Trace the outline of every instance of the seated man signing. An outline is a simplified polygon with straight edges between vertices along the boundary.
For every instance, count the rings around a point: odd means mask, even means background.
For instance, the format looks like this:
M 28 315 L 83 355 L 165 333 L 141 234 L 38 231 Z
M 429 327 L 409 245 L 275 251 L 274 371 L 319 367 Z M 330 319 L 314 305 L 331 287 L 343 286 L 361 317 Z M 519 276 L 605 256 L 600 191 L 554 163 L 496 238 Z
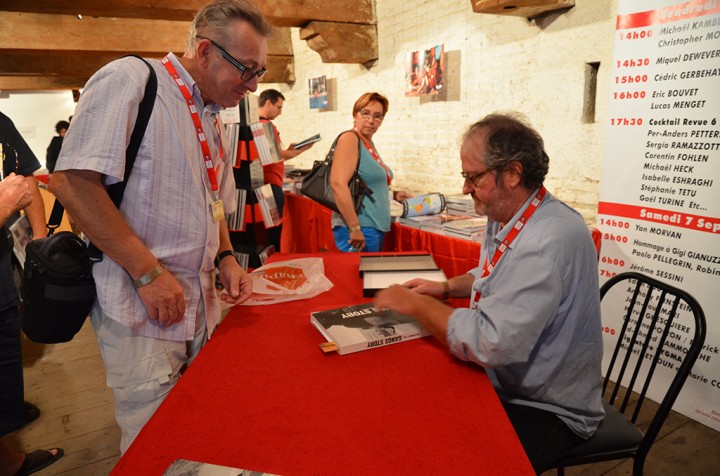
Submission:
M 472 195 L 476 212 L 489 217 L 477 268 L 444 283 L 415 279 L 378 293 L 375 304 L 415 317 L 459 359 L 476 363 L 485 369 L 496 390 L 536 472 L 540 474 L 581 441 L 593 435 L 604 415 L 601 400 L 601 368 L 602 350 L 599 290 L 596 249 L 582 217 L 575 211 L 548 193 L 543 184 L 549 161 L 540 135 L 518 118 L 508 115 L 492 114 L 471 126 L 464 135 L 460 151 L 464 182 L 463 193 Z M 434 298 L 470 297 L 471 307 L 455 309 Z

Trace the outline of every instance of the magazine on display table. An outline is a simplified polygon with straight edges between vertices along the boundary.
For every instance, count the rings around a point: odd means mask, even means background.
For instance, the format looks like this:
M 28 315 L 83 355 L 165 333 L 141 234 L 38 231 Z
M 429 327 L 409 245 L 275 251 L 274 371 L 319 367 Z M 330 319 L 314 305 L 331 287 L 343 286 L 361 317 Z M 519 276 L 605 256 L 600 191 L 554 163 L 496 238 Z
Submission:
M 275 474 L 230 467 L 182 459 L 176 459 L 166 470 L 162 476 L 277 476 Z

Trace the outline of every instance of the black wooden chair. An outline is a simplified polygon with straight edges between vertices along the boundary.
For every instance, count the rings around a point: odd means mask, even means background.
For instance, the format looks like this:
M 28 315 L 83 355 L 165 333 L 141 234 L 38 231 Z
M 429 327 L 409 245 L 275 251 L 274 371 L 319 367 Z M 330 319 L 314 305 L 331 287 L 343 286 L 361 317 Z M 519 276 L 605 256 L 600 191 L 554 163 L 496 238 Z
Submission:
M 642 475 L 646 457 L 702 349 L 705 340 L 706 328 L 704 313 L 698 302 L 689 294 L 673 286 L 636 272 L 626 272 L 609 279 L 601 288 L 601 300 L 615 286 L 609 297 L 615 302 L 619 312 L 624 312 L 624 318 L 603 384 L 603 404 L 606 414 L 597 431 L 590 439 L 580 444 L 554 465 L 559 475 L 564 475 L 564 467 L 628 458 L 633 458 L 633 476 Z M 678 331 L 671 326 L 678 321 L 678 309 L 691 314 L 694 321 L 692 339 L 686 353 L 670 349 L 677 360 L 669 361 L 677 370 L 647 428 L 643 434 L 636 423 L 649 386 L 657 366 L 668 360 L 664 353 L 673 342 L 677 346 L 677 340 L 669 333 Z M 634 391 L 637 396 L 635 406 L 629 405 Z M 621 387 L 625 388 L 624 396 L 620 398 Z M 625 415 L 632 411 L 632 417 Z

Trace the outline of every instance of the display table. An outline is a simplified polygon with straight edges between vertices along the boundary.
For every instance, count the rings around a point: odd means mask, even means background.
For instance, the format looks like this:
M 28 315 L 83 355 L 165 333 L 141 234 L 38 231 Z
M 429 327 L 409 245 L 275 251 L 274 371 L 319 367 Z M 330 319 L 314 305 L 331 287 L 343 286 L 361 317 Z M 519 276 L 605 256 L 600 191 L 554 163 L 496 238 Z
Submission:
M 443 270 L 448 278 L 462 274 L 477 266 L 480 254 L 480 243 L 468 240 L 433 233 L 410 227 L 397 223 L 393 223 L 390 232 L 385 235 L 384 251 L 421 251 L 431 253 L 439 267 Z M 321 251 L 338 251 L 334 243 L 331 225 L 331 211 L 306 197 L 292 193 L 285 193 L 285 200 L 283 230 L 281 241 L 281 251 L 291 253 L 313 253 Z M 594 227 L 590 231 L 599 253 L 601 242 L 601 233 Z
M 161 475 L 174 459 L 180 458 L 285 475 L 303 475 L 534 474 L 529 462 L 497 396 L 483 369 L 457 360 L 435 340 L 429 337 L 346 355 L 320 352 L 321 334 L 310 324 L 310 312 L 363 302 L 357 253 L 321 253 L 327 277 L 335 284 L 331 290 L 312 299 L 265 306 L 235 306 L 114 469 L 112 475 Z M 272 262 L 301 256 L 277 253 L 270 258 Z

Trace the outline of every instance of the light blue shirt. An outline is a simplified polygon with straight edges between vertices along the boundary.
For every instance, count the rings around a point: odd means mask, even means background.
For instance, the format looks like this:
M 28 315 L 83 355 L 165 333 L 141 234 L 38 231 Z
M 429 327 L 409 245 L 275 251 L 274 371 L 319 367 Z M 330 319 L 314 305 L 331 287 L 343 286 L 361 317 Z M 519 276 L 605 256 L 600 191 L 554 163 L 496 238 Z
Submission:
M 475 277 L 472 291 L 482 293 L 476 309 L 456 309 L 449 319 L 447 337 L 451 352 L 460 359 L 477 363 L 485 368 L 501 400 L 534 407 L 554 413 L 576 433 L 585 439 L 593 435 L 604 415 L 601 402 L 601 373 L 602 345 L 600 303 L 596 249 L 587 227 L 578 213 L 548 193 L 542 203 L 510 246 L 488 277 L 480 278 L 484 261 L 492 256 L 534 197 L 535 192 L 505 227 L 489 219 L 482 245 L 480 260 L 481 266 L 470 271 Z
M 387 233 L 391 225 L 389 190 L 387 175 L 389 172 L 391 180 L 393 176 L 392 170 L 388 167 L 388 172 L 378 163 L 361 142 L 360 147 L 359 175 L 373 192 L 371 196 L 363 198 L 363 207 L 358 214 L 359 223 L 361 227 L 371 227 Z M 341 214 L 333 212 L 332 217 L 332 226 L 347 226 Z

